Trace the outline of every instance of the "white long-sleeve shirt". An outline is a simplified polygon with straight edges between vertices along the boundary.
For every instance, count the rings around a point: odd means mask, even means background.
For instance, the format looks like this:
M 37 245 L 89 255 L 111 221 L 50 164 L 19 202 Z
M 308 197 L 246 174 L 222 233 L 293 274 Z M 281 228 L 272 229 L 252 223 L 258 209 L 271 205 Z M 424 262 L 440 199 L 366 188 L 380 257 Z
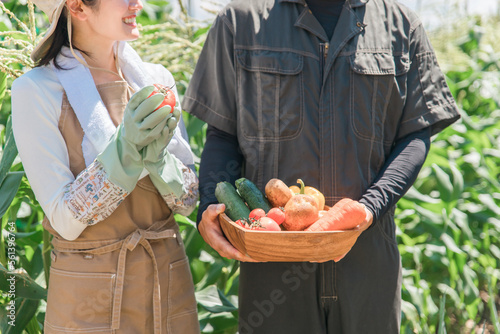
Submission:
M 68 188 L 76 181 L 69 167 L 69 156 L 65 141 L 58 127 L 64 90 L 51 67 L 47 66 L 33 69 L 14 81 L 12 88 L 12 109 L 13 129 L 17 147 L 28 179 L 36 197 L 54 229 L 64 238 L 70 240 L 76 239 L 89 224 L 75 215 L 74 208 L 68 205 L 67 198 Z M 184 125 L 181 121 L 171 142 L 168 147 L 169 151 L 186 166 L 193 164 L 192 153 L 189 146 Z M 174 81 L 172 75 L 162 66 L 144 63 L 150 73 L 157 82 L 171 87 Z M 177 202 L 177 207 L 170 207 L 176 213 L 189 214 L 194 208 L 197 202 L 188 196 L 188 198 L 170 199 L 170 203 Z M 186 167 L 185 189 L 190 189 L 197 180 L 196 176 Z

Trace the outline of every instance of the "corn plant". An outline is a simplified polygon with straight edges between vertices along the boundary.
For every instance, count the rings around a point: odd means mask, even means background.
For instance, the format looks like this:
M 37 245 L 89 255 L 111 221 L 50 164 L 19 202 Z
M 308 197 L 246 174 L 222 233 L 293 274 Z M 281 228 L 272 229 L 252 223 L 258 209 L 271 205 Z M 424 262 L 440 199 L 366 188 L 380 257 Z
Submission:
M 398 205 L 398 235 L 404 270 L 404 327 L 406 332 L 431 333 L 447 328 L 451 333 L 464 333 L 479 330 L 483 327 L 493 333 L 499 333 L 498 316 L 498 298 L 500 271 L 500 104 L 495 84 L 500 81 L 498 55 L 481 42 L 480 35 L 474 33 L 480 30 L 475 20 L 471 26 L 465 38 L 460 39 L 456 49 L 466 61 L 459 68 L 447 70 L 448 84 L 461 110 L 462 120 L 435 137 L 430 153 L 415 185 Z M 441 300 L 441 308 L 436 304 Z

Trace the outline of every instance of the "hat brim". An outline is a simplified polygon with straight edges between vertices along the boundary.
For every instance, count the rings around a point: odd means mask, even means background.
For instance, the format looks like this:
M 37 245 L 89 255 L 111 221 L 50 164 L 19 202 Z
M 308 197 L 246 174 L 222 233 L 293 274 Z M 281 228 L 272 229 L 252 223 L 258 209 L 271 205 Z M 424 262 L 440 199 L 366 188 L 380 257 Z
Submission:
M 61 1 L 59 7 L 55 10 L 51 24 L 49 28 L 43 37 L 35 47 L 31 54 L 31 58 L 35 63 L 41 59 L 48 51 L 52 43 L 53 39 L 53 35 L 56 29 L 61 13 L 65 6 L 66 1 Z

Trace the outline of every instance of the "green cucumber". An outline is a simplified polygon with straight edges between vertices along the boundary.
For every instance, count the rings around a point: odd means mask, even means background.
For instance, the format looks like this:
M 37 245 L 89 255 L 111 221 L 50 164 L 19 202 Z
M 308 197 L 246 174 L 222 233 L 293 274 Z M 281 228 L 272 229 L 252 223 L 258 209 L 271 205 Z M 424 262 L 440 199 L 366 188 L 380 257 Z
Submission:
M 250 209 L 251 210 L 258 208 L 262 209 L 267 213 L 272 207 L 268 200 L 265 196 L 253 182 L 245 178 L 241 178 L 237 180 L 236 179 L 235 184 L 239 194 L 245 201 Z
M 219 203 L 225 204 L 225 213 L 231 220 L 236 221 L 239 219 L 249 219 L 250 210 L 247 206 L 242 198 L 238 194 L 234 186 L 227 181 L 217 183 L 215 191 L 215 195 Z

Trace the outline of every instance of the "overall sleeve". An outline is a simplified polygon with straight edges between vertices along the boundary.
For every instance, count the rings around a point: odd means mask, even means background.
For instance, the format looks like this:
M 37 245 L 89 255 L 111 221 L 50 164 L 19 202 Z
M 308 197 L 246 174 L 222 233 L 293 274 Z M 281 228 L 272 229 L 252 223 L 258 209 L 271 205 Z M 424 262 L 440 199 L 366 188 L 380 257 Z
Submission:
M 382 216 L 405 194 L 415 181 L 421 168 L 424 163 L 430 147 L 430 137 L 439 132 L 460 118 L 456 104 L 446 82 L 445 77 L 438 65 L 434 51 L 419 19 L 415 17 L 413 24 L 414 28 L 410 32 L 410 49 L 411 63 L 407 78 L 407 94 L 394 147 L 374 182 L 365 193 L 360 201 L 370 209 L 376 218 Z
M 431 132 L 431 136 L 436 134 L 459 119 L 460 118 L 456 104 L 447 84 L 445 77 L 438 64 L 437 59 L 429 40 L 420 21 L 415 19 L 414 27 L 410 32 L 410 68 L 407 77 L 407 92 L 406 101 L 399 127 L 396 142 L 411 133 L 429 127 Z
M 360 200 L 374 215 L 374 220 L 381 217 L 402 198 L 416 180 L 419 172 L 425 161 L 430 145 L 430 128 L 427 128 L 410 134 L 397 142 L 375 181 L 367 190 Z
M 209 32 L 195 69 L 194 73 L 184 97 L 183 104 L 183 108 L 191 114 L 227 133 L 234 136 L 237 134 L 236 101 L 236 86 L 233 41 L 233 28 L 229 20 L 225 15 L 221 14 L 216 19 Z
M 206 142 L 202 153 L 200 165 L 200 202 L 197 220 L 199 222 L 203 213 L 210 204 L 218 203 L 215 194 L 215 189 L 218 182 L 226 181 L 232 184 L 241 176 L 241 170 L 243 163 L 243 156 L 239 148 L 238 142 L 236 137 L 214 127 L 209 125 L 207 129 Z

